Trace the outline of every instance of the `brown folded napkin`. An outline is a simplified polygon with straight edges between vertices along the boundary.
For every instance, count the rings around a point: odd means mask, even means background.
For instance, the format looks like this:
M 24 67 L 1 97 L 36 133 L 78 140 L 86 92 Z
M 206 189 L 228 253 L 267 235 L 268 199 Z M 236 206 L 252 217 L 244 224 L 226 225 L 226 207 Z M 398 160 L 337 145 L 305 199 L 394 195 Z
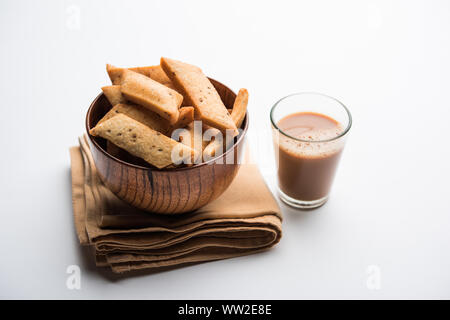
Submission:
M 165 215 L 149 213 L 130 206 L 119 199 L 100 181 L 85 137 L 81 137 L 80 146 L 70 148 L 71 163 L 73 208 L 76 231 L 81 244 L 94 246 L 97 266 L 109 266 L 113 272 L 120 273 L 133 270 L 170 267 L 192 263 L 222 259 L 255 253 L 269 248 L 278 243 L 281 237 L 281 214 L 277 204 L 255 165 L 249 164 L 242 164 L 238 174 L 228 189 L 216 200 L 194 212 L 176 215 Z

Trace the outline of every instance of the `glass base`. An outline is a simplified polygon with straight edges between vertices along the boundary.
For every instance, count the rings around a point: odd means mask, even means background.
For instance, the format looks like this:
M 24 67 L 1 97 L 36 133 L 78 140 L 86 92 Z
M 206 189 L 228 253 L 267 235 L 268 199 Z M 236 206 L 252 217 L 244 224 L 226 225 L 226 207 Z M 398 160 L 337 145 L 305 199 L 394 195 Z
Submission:
M 323 205 L 328 200 L 328 196 L 315 200 L 308 201 L 298 200 L 291 197 L 287 195 L 279 188 L 278 187 L 279 196 L 282 201 L 292 207 L 300 209 L 312 209 L 317 208 Z

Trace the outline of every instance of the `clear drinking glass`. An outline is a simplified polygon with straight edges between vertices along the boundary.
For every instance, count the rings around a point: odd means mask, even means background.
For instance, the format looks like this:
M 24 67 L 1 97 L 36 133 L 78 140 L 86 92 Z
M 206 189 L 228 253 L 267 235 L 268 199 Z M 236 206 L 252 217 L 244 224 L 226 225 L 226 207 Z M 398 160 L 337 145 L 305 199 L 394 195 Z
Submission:
M 291 94 L 279 100 L 272 108 L 270 114 L 278 175 L 278 187 L 280 198 L 286 203 L 297 208 L 307 209 L 319 207 L 327 201 L 336 170 L 344 147 L 346 138 L 352 124 L 352 119 L 349 110 L 339 101 L 327 95 L 309 92 Z M 332 124 L 332 128 L 318 129 L 310 135 L 303 135 L 298 133 L 316 128 L 316 120 Z M 295 120 L 299 120 L 302 124 L 297 131 L 291 131 L 295 126 Z M 286 119 L 291 119 L 291 124 L 287 125 Z

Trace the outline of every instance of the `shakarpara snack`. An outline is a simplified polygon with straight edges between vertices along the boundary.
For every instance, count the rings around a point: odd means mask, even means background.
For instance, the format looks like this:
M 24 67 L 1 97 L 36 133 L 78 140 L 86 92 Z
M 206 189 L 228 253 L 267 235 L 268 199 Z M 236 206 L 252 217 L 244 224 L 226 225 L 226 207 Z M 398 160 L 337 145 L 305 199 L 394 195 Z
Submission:
M 229 129 L 233 130 L 235 135 L 239 134 L 232 119 L 215 88 L 208 79 L 198 67 L 175 60 L 166 58 L 161 58 L 161 66 L 167 75 L 171 80 L 178 91 L 182 92 L 187 102 L 193 106 L 203 122 L 222 131 Z
M 163 118 L 157 114 L 141 106 L 134 105 L 128 104 L 118 104 L 113 107 L 98 123 L 99 124 L 109 119 L 118 114 L 124 114 L 129 117 L 144 124 L 150 128 L 154 130 L 162 133 L 166 135 L 170 134 L 171 127 L 167 120 Z
M 240 89 L 236 97 L 231 114 L 231 116 L 235 124 L 238 129 L 240 127 L 246 114 L 248 102 L 248 92 L 246 89 L 242 88 L 243 89 Z
M 231 116 L 234 122 L 238 128 L 241 126 L 242 122 L 245 117 L 248 103 L 248 91 L 245 89 L 240 89 L 234 103 L 233 108 L 231 112 Z M 210 142 L 203 150 L 203 154 L 210 158 L 214 156 L 224 147 L 225 152 L 227 150 L 231 142 L 226 140 L 226 136 L 225 138 L 220 140 L 216 139 Z
M 122 103 L 114 106 L 99 122 L 100 123 L 112 117 L 117 114 L 121 113 L 126 115 L 146 125 L 151 128 L 164 134 L 169 136 L 173 130 L 180 128 L 184 128 L 188 126 L 194 119 L 194 107 L 186 107 L 180 108 L 180 115 L 178 120 L 175 124 L 171 125 L 168 121 L 156 113 L 138 105 L 127 103 Z
M 247 89 L 241 89 L 236 97 L 232 110 L 226 108 L 214 86 L 198 67 L 171 59 L 161 58 L 161 65 L 129 68 L 120 68 L 107 64 L 106 69 L 113 85 L 101 87 L 112 107 L 89 133 L 95 136 L 99 136 L 107 140 L 107 152 L 125 161 L 145 166 L 144 161 L 158 168 L 174 168 L 183 163 L 189 165 L 193 159 L 195 164 L 212 159 L 223 146 L 227 150 L 232 144 L 246 114 L 248 99 Z
M 119 114 L 109 119 L 96 125 L 89 133 L 95 136 L 100 136 L 110 141 L 119 147 L 124 149 L 133 155 L 143 159 L 152 165 L 158 168 L 163 168 L 168 166 L 176 161 L 181 161 L 187 158 L 192 159 L 194 156 L 194 150 L 189 147 L 178 142 L 170 138 L 123 114 Z M 176 151 L 176 160 L 173 154 L 174 147 Z
M 111 104 L 113 106 L 114 106 L 121 103 L 126 103 L 126 99 L 123 96 L 121 92 L 120 85 L 112 85 L 110 86 L 106 86 L 101 88 L 106 97 Z
M 114 65 L 107 64 L 106 67 L 107 72 L 113 85 L 118 85 L 121 83 L 122 71 L 126 69 L 139 73 L 152 79 L 172 89 L 175 89 L 171 81 L 159 65 L 153 66 L 138 67 L 128 68 L 121 68 L 113 66 Z
M 183 128 L 185 127 L 193 121 L 194 121 L 194 108 L 190 106 L 186 106 L 188 107 L 184 107 L 180 108 L 180 114 L 178 119 L 176 123 L 171 126 L 173 130 L 179 128 Z
M 126 99 L 143 106 L 157 113 L 164 118 L 168 120 L 172 124 L 178 120 L 179 114 L 179 108 L 181 105 L 183 98 L 179 93 L 155 81 L 150 78 L 136 72 L 128 70 L 123 70 L 121 82 L 121 91 Z

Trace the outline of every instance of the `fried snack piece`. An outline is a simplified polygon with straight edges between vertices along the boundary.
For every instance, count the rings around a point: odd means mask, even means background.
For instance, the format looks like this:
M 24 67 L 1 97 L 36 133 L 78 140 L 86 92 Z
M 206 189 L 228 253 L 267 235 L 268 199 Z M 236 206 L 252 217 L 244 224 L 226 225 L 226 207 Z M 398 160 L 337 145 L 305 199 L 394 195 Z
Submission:
M 245 117 L 247 109 L 248 101 L 248 93 L 247 89 L 243 88 L 241 89 L 240 89 L 236 97 L 231 114 L 231 116 L 237 128 L 240 128 Z
M 119 114 L 97 125 L 89 133 L 94 136 L 100 136 L 110 141 L 117 146 L 124 149 L 134 156 L 141 158 L 152 165 L 158 168 L 163 168 L 175 162 L 180 162 L 183 160 L 192 158 L 194 154 L 194 150 L 170 138 L 123 114 Z
M 172 89 L 175 89 L 171 81 L 167 76 L 159 65 L 153 66 L 138 67 L 128 68 L 121 68 L 113 66 L 114 65 L 107 64 L 106 69 L 109 76 L 113 85 L 117 85 L 121 83 L 122 70 L 127 69 L 144 75 Z
M 118 104 L 125 103 L 126 103 L 126 99 L 123 96 L 121 92 L 120 85 L 112 85 L 110 86 L 105 86 L 101 88 L 106 97 L 113 107 L 114 106 Z
M 129 70 L 142 74 L 166 86 L 172 89 L 176 89 L 175 88 L 173 84 L 162 69 L 160 65 L 155 65 L 157 66 L 143 67 L 139 67 L 129 68 Z
M 99 124 L 109 119 L 118 114 L 123 114 L 131 118 L 144 124 L 154 130 L 162 133 L 166 135 L 170 134 L 171 130 L 171 127 L 168 121 L 157 114 L 141 106 L 134 105 L 130 104 L 118 104 L 113 107 L 98 123 Z
M 179 93 L 155 81 L 150 78 L 136 72 L 124 69 L 122 72 L 121 87 L 121 91 L 126 99 L 143 106 L 157 113 L 164 118 L 168 120 L 172 124 L 177 122 L 179 115 L 179 108 L 181 105 L 183 98 Z
M 173 130 L 178 128 L 182 128 L 186 127 L 189 124 L 194 121 L 194 108 L 190 106 L 186 106 L 188 107 L 184 107 L 180 108 L 180 114 L 178 119 L 176 123 L 171 126 Z
M 240 89 L 233 105 L 233 108 L 231 112 L 231 116 L 237 128 L 241 128 L 242 122 L 245 117 L 248 103 L 248 92 L 245 88 Z M 228 142 L 225 136 L 221 142 L 219 139 L 212 141 L 204 148 L 203 153 L 204 157 L 210 158 L 216 155 L 220 149 L 220 148 L 225 147 L 225 152 L 229 148 L 233 141 L 233 140 L 229 139 Z
M 198 67 L 174 60 L 162 57 L 160 63 L 162 68 L 179 92 L 183 93 L 184 97 L 187 99 L 187 103 L 195 107 L 195 111 L 204 123 L 224 131 L 231 128 L 237 136 L 238 131 L 231 117 L 216 90 L 209 80 Z

